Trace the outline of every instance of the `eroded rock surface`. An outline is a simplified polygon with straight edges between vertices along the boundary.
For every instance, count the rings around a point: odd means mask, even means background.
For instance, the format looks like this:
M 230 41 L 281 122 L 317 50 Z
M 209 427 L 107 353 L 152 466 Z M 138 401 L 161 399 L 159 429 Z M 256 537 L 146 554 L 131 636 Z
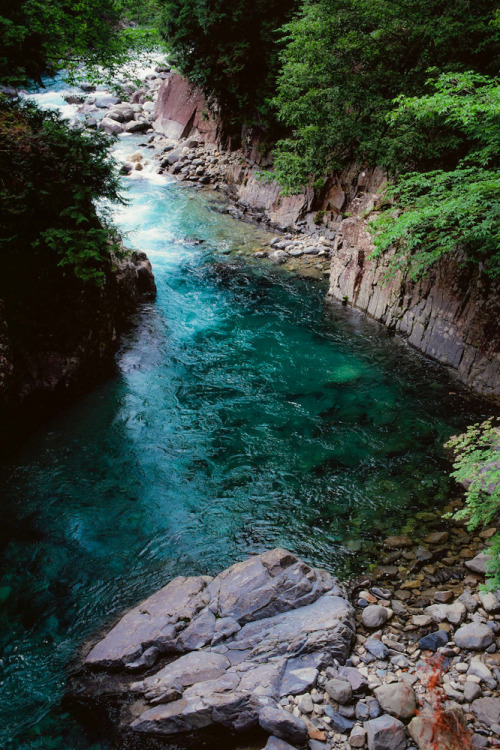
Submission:
M 275 549 L 232 566 L 213 579 L 206 576 L 178 578 L 125 614 L 112 630 L 90 650 L 85 660 L 84 676 L 79 683 L 79 698 L 97 699 L 105 693 L 114 693 L 115 706 L 120 705 L 120 730 L 139 736 L 174 737 L 218 725 L 235 732 L 267 726 L 265 717 L 269 714 L 277 726 L 284 727 L 280 738 L 294 740 L 298 721 L 278 705 L 281 697 L 315 685 L 319 669 L 337 660 L 343 664 L 349 654 L 354 633 L 353 610 L 335 579 L 327 572 L 310 567 L 285 550 Z M 106 674 L 114 685 L 111 690 L 106 688 Z

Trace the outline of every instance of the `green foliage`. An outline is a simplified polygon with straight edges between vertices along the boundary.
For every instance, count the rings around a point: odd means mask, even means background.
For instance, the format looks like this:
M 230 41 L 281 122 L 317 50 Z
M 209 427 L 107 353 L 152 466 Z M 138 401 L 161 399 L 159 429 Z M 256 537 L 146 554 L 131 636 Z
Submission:
M 280 120 L 290 129 L 291 135 L 279 143 L 276 154 L 276 175 L 287 192 L 297 191 L 314 177 L 343 167 L 353 162 L 377 164 L 393 170 L 445 166 L 450 152 L 454 154 L 462 141 L 435 122 L 432 131 L 418 122 L 401 132 L 390 128 L 386 118 L 397 95 L 418 96 L 424 93 L 430 67 L 439 73 L 473 68 L 481 74 L 496 74 L 500 57 L 500 29 L 492 23 L 493 9 L 490 0 L 404 0 L 396 3 L 391 0 L 304 0 L 301 13 L 285 27 L 285 46 L 275 102 Z
M 469 261 L 484 262 L 484 271 L 492 277 L 500 275 L 500 100 L 500 81 L 468 72 L 463 74 L 445 74 L 432 83 L 435 90 L 433 94 L 420 97 L 398 98 L 398 107 L 388 118 L 391 126 L 403 130 L 415 123 L 432 123 L 439 119 L 452 132 L 462 136 L 462 142 L 467 144 L 467 150 L 454 169 L 420 173 L 416 172 L 401 176 L 388 192 L 395 200 L 397 209 L 390 207 L 373 222 L 376 248 L 374 257 L 393 247 L 395 252 L 391 259 L 391 271 L 407 267 L 413 279 L 425 274 L 429 267 L 447 253 L 453 252 L 458 248 Z
M 49 264 L 71 268 L 75 276 L 83 280 L 101 280 L 109 263 L 110 239 L 114 233 L 105 218 L 96 213 L 95 201 L 99 199 L 118 201 L 118 181 L 108 150 L 109 138 L 99 133 L 90 134 L 69 128 L 55 113 L 40 112 L 33 104 L 12 103 L 0 96 L 0 254 L 27 257 L 34 255 L 46 257 Z
M 467 520 L 469 531 L 497 522 L 500 511 L 500 419 L 491 418 L 483 423 L 470 426 L 463 435 L 452 437 L 446 446 L 454 451 L 455 456 L 453 476 L 458 482 L 464 482 L 468 484 L 466 492 L 466 507 L 455 514 L 457 520 Z M 491 589 L 500 589 L 500 532 L 493 536 L 490 551 L 490 560 L 487 573 L 487 583 Z
M 72 71 L 82 64 L 94 69 L 99 65 L 115 71 L 128 60 L 131 48 L 148 48 L 160 40 L 152 30 L 130 25 L 130 21 L 155 21 L 156 5 L 154 0 L 69 0 L 3 0 L 0 10 L 0 84 L 23 85 L 30 79 L 40 81 L 42 74 L 51 74 L 61 69 Z
M 212 105 L 216 104 L 225 123 L 239 125 L 245 120 L 267 123 L 272 113 L 270 102 L 278 65 L 278 29 L 285 21 L 289 20 L 298 0 L 213 0 L 163 0 L 162 34 L 172 54 L 172 60 L 181 72 L 202 89 L 205 95 Z

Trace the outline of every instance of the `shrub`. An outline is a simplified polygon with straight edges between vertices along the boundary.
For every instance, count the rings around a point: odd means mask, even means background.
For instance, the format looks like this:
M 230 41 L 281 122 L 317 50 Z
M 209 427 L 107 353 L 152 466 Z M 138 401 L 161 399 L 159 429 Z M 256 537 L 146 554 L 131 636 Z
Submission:
M 465 507 L 453 516 L 459 520 L 467 520 L 470 531 L 493 523 L 500 512 L 500 418 L 491 418 L 482 423 L 470 426 L 465 433 L 451 438 L 445 447 L 452 449 L 455 455 L 453 477 L 467 487 Z M 492 539 L 490 550 L 490 560 L 487 572 L 487 584 L 490 589 L 500 589 L 500 533 L 496 532 Z

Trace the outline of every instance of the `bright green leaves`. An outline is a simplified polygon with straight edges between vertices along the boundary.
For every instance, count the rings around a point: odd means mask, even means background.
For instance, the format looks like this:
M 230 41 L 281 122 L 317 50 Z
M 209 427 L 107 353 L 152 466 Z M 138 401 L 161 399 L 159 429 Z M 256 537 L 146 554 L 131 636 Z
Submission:
M 275 102 L 280 119 L 292 134 L 278 144 L 276 163 L 277 177 L 288 192 L 299 190 L 313 177 L 355 162 L 377 164 L 391 171 L 439 168 L 445 165 L 448 159 L 463 143 L 437 116 L 433 122 L 413 121 L 412 127 L 389 128 L 386 116 L 394 107 L 393 101 L 398 95 L 418 96 L 425 92 L 425 85 L 431 66 L 436 72 L 461 71 L 472 66 L 479 72 L 486 74 L 497 70 L 500 56 L 500 32 L 492 23 L 492 9 L 489 0 L 457 2 L 453 0 L 407 0 L 403 4 L 384 0 L 305 0 L 300 15 L 284 28 L 285 46 Z
M 484 263 L 484 272 L 492 277 L 500 275 L 500 82 L 467 71 L 463 74 L 445 74 L 432 83 L 436 92 L 428 96 L 408 98 L 400 97 L 397 101 L 398 107 L 388 118 L 392 127 L 411 126 L 412 121 L 433 122 L 438 118 L 453 132 L 462 133 L 462 157 L 454 169 L 401 175 L 389 192 L 398 208 L 389 208 L 373 222 L 372 227 L 375 232 L 376 257 L 389 248 L 396 249 L 391 261 L 392 271 L 407 266 L 412 278 L 420 277 L 443 255 L 459 249 L 469 261 Z
M 500 420 L 489 419 L 483 423 L 470 426 L 464 434 L 451 438 L 446 447 L 452 449 L 455 455 L 453 476 L 457 481 L 466 485 L 466 504 L 464 509 L 454 515 L 459 520 L 466 520 L 471 531 L 495 523 L 500 513 Z M 490 589 L 498 589 L 500 585 L 500 535 L 498 531 L 493 537 L 487 574 L 487 582 Z
M 48 263 L 71 269 L 75 276 L 85 281 L 102 279 L 110 261 L 110 252 L 115 246 L 113 228 L 107 224 L 105 217 L 96 215 L 95 201 L 102 199 L 118 201 L 118 182 L 108 150 L 109 139 L 98 133 L 91 134 L 71 129 L 53 113 L 43 113 L 31 105 L 14 104 L 0 99 L 0 253 L 13 253 L 28 258 L 33 253 L 46 257 Z

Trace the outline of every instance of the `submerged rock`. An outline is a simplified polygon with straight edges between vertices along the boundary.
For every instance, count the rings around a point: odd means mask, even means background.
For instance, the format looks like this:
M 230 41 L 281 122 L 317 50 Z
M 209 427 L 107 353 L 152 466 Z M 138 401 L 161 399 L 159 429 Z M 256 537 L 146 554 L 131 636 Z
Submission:
M 354 612 L 336 581 L 328 572 L 310 567 L 285 550 L 275 549 L 232 566 L 214 578 L 203 576 L 177 578 L 126 614 L 104 638 L 91 648 L 76 683 L 79 700 L 102 703 L 102 695 L 112 696 L 112 715 L 121 733 L 133 736 L 133 746 L 140 746 L 141 737 L 173 738 L 176 743 L 199 739 L 206 729 L 216 726 L 234 732 L 262 729 L 283 740 L 302 743 L 307 735 L 306 725 L 281 707 L 278 703 L 283 696 L 302 691 L 315 684 L 319 669 L 336 659 L 343 664 L 348 656 L 354 634 Z M 146 674 L 139 681 L 135 675 L 141 668 Z

